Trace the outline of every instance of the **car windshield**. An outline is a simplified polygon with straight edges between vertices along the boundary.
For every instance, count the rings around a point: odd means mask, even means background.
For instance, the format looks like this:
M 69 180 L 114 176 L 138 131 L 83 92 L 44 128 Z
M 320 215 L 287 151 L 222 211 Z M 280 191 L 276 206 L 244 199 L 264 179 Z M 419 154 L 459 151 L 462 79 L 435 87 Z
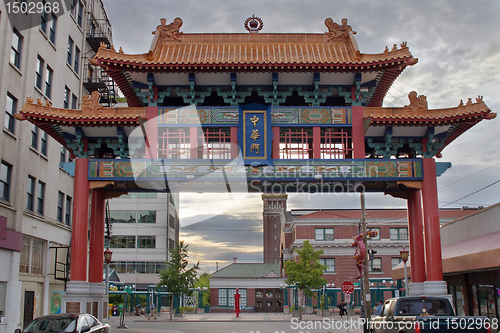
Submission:
M 41 332 L 39 333 L 58 332 L 71 332 L 75 330 L 76 324 L 76 318 L 59 318 L 53 319 L 39 318 L 41 319 L 36 319 L 27 327 L 22 331 L 25 333 L 36 333 Z
M 397 315 L 415 316 L 424 315 L 451 316 L 453 314 L 448 302 L 444 300 L 418 299 L 410 299 L 406 300 L 401 300 L 399 307 L 399 312 Z

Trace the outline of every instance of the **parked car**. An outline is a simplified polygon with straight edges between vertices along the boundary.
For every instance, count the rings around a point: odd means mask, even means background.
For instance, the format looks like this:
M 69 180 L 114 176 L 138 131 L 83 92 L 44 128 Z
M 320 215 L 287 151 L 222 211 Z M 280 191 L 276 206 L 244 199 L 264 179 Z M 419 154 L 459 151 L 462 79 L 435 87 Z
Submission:
M 41 316 L 33 320 L 24 330 L 16 329 L 13 333 L 48 333 L 53 332 L 76 333 L 110 333 L 110 325 L 101 322 L 93 316 L 89 314 L 68 314 L 56 314 Z
M 370 322 L 370 333 L 402 333 L 461 332 L 478 332 L 491 333 L 491 324 L 488 317 L 456 316 L 452 307 L 448 299 L 443 297 L 409 297 L 398 297 L 389 299 L 385 302 L 380 315 L 373 317 Z

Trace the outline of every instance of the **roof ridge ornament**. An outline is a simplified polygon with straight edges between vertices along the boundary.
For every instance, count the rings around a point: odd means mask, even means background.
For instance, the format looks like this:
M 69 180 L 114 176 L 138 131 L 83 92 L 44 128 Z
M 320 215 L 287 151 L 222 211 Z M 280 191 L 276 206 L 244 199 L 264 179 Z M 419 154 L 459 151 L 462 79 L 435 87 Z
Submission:
M 425 95 L 418 95 L 416 91 L 411 91 L 408 95 L 408 96 L 410 103 L 409 105 L 405 105 L 404 108 L 413 113 L 420 114 L 424 113 L 428 110 L 428 106 L 427 99 Z
M 341 21 L 341 25 L 337 24 L 339 23 L 334 22 L 332 18 L 327 18 L 324 23 L 327 27 L 329 31 L 324 33 L 327 35 L 327 39 L 328 41 L 332 40 L 336 40 L 348 38 L 349 36 L 349 32 L 352 32 L 353 36 L 356 32 L 352 30 L 351 26 L 347 24 L 348 20 L 347 18 L 343 18 Z
M 99 102 L 100 97 L 100 93 L 98 91 L 94 91 L 89 95 L 87 95 L 83 96 L 82 101 L 81 108 L 82 114 L 87 115 L 96 115 L 101 114 L 104 110 L 104 106 L 102 106 Z
M 263 29 L 264 23 L 263 25 L 263 21 L 260 17 L 256 17 L 253 13 L 252 16 L 246 19 L 244 23 L 244 25 L 245 29 L 251 33 L 257 33 L 261 30 Z
M 181 18 L 177 17 L 171 24 L 166 25 L 166 19 L 164 18 L 160 19 L 161 24 L 157 26 L 156 31 L 151 32 L 155 35 L 158 33 L 158 37 L 163 41 L 176 41 L 181 42 L 180 38 L 183 33 L 179 31 L 180 27 L 182 26 L 183 22 Z

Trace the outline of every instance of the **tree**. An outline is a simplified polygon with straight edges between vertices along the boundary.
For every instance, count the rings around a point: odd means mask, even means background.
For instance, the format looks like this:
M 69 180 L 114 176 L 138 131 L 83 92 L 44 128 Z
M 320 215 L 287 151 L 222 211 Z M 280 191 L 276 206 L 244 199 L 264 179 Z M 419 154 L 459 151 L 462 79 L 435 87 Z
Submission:
M 209 305 L 209 298 L 210 294 L 209 287 L 211 275 L 205 272 L 206 273 L 201 274 L 195 284 L 195 288 L 199 287 L 203 289 L 205 286 L 207 290 L 203 293 L 203 306 Z
M 190 292 L 190 288 L 193 288 L 196 281 L 197 271 L 199 268 L 199 262 L 188 269 L 188 245 L 183 243 L 185 241 L 179 241 L 174 248 L 170 250 L 171 258 L 168 264 L 168 268 L 165 270 L 160 272 L 160 281 L 157 285 L 157 287 L 166 286 L 171 294 L 172 294 L 170 308 L 170 319 L 172 319 L 173 303 L 174 296 L 181 296 L 181 294 Z
M 296 249 L 295 251 L 298 255 L 299 261 L 294 260 L 285 262 L 284 266 L 285 272 L 288 277 L 285 281 L 288 285 L 296 285 L 297 288 L 302 291 L 303 295 L 310 297 L 316 297 L 312 290 L 313 289 L 317 289 L 323 286 L 328 281 L 322 277 L 324 272 L 328 267 L 320 263 L 319 260 L 320 256 L 323 255 L 323 250 L 314 250 L 312 246 L 308 240 L 305 240 L 301 249 Z M 302 319 L 302 313 L 300 309 L 300 319 Z

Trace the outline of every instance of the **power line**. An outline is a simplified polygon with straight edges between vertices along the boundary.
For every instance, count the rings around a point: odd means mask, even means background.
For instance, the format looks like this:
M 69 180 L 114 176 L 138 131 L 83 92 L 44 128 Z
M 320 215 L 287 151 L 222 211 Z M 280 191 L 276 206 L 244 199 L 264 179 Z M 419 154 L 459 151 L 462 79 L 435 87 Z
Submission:
M 439 189 L 442 189 L 452 185 L 456 183 L 466 179 L 484 171 L 485 171 L 498 165 L 500 165 L 500 161 L 499 163 L 493 165 L 467 176 L 453 182 L 442 187 L 439 187 Z
M 468 197 L 479 192 L 500 182 L 500 179 L 484 187 L 469 194 L 456 200 L 446 204 L 441 207 L 441 208 L 451 204 Z

